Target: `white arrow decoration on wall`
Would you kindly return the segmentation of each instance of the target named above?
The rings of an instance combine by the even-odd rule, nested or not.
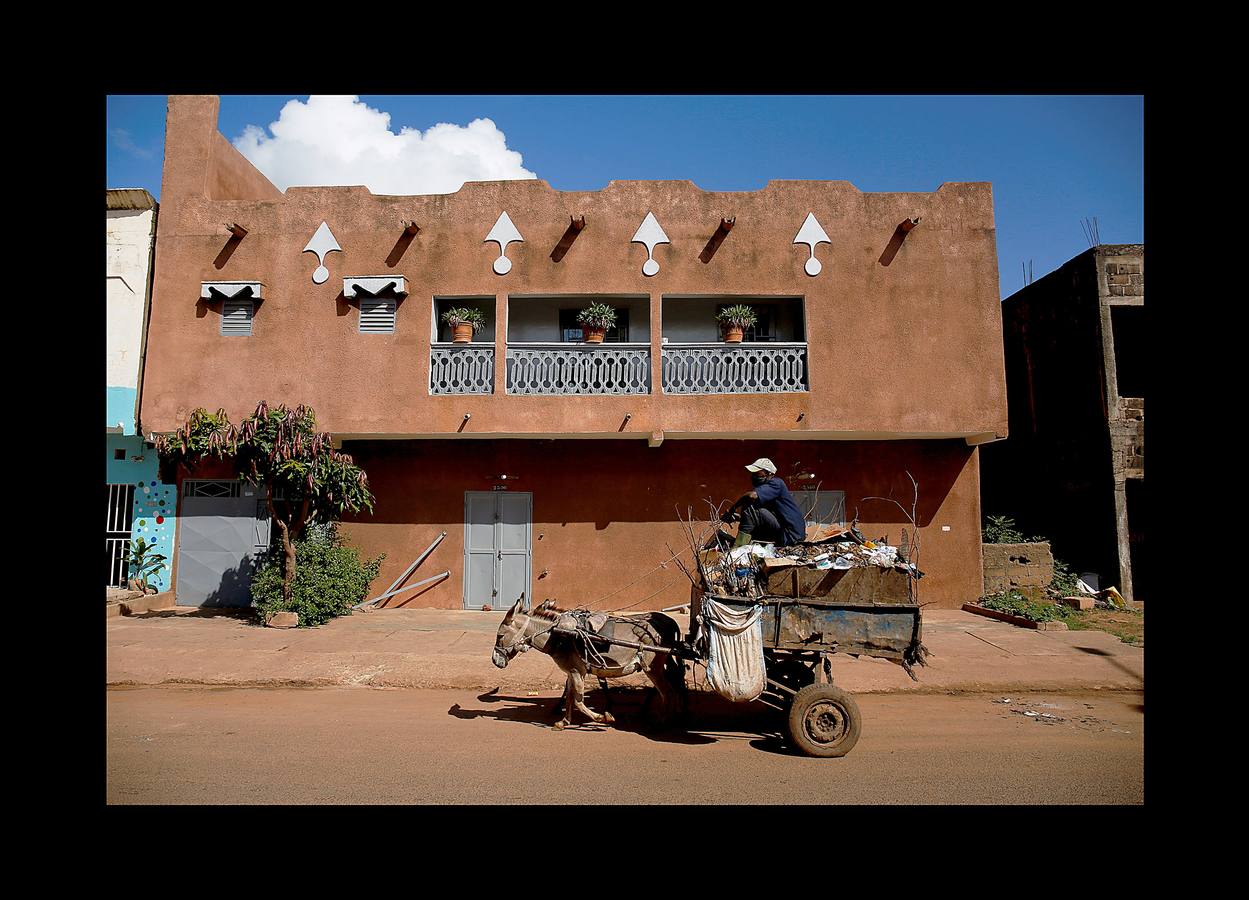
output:
[[[649,211],[631,241],[641,243],[646,246],[648,257],[642,268],[644,275],[653,277],[659,270],[659,263],[653,259],[653,248],[660,243],[670,243],[670,240],[652,213]]]
[[[332,233],[327,224],[324,220],[302,252],[313,252],[318,256],[319,264],[313,273],[312,280],[317,284],[321,284],[329,279],[329,270],[324,264],[325,257],[331,252],[337,251],[341,252],[341,248]]]
[[[500,275],[508,274],[512,266],[512,262],[506,255],[507,244],[513,242],[524,242],[523,237],[515,226],[505,210],[499,217],[495,224],[483,242],[495,241],[500,247],[500,256],[493,262],[493,270]]]
[[[819,243],[832,242],[812,213],[808,213],[807,217],[794,240],[793,244],[808,244],[810,251],[810,257],[804,267],[806,274],[813,276],[818,275],[822,269],[822,265],[815,255],[815,246]]]

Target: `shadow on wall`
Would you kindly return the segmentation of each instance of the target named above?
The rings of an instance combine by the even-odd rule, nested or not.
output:
[[[198,604],[201,608],[222,608],[245,609],[252,607],[250,585],[254,569],[251,557],[247,557],[241,566],[228,569],[221,575],[219,584],[211,590],[202,603]]]
[[[453,447],[444,441],[350,442],[346,449],[366,470],[377,501],[373,514],[344,518],[361,523],[435,525],[462,520],[465,491],[490,491],[495,474],[504,473],[517,478],[514,490],[534,493],[534,521],[553,524],[592,523],[598,531],[616,522],[674,522],[692,506],[696,517],[708,517],[706,497],[715,502],[735,500],[752,486],[743,465],[761,456],[772,457],[784,477],[801,469],[814,472],[820,490],[846,492],[846,517],[853,518],[857,506],[861,521],[884,526],[909,523],[903,511],[888,501],[863,499],[871,496],[892,497],[909,513],[914,497],[907,470],[919,481],[918,524],[929,526],[974,452],[961,441],[891,441],[840,443],[741,441],[670,441],[655,449],[635,442],[514,440],[456,442]]]

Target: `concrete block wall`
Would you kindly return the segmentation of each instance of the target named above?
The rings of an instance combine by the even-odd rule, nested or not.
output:
[[[983,544],[983,559],[984,593],[988,595],[1011,589],[1016,590],[1034,599],[1042,599],[1045,595],[1045,589],[1053,579],[1054,569],[1053,555],[1048,541],[1010,544]]]
[[[1144,296],[1142,264],[1136,263],[1108,262],[1106,266],[1107,284],[1111,297],[1129,296]]]
[[[1117,479],[1124,477],[1144,477],[1144,399],[1119,397],[1117,408],[1111,417],[1110,426],[1113,470]]]

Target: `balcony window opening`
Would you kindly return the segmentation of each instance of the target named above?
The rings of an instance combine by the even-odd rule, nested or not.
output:
[[[485,324],[473,332],[471,340],[473,345],[494,345],[496,335],[495,312],[495,297],[437,297],[434,301],[432,328],[432,343],[450,343],[454,341],[454,326],[444,320],[446,314],[453,310],[474,310],[479,312]]]
[[[808,390],[808,352],[805,333],[804,301],[802,297],[765,297],[745,295],[696,296],[692,295],[670,295],[662,297],[662,358],[663,392],[671,394],[755,394],[804,392]],[[743,328],[740,343],[722,327],[718,317],[725,308],[738,306],[749,306],[755,321]]]
[[[430,395],[492,394],[494,390],[495,358],[495,298],[491,296],[471,297],[437,297],[433,299],[431,322]],[[455,343],[455,322],[471,324],[476,321],[485,322],[479,328],[461,329],[461,343]]]

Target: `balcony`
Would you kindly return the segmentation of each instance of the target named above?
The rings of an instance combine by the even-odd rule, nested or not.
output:
[[[802,392],[807,390],[807,344],[803,342],[768,342],[732,345],[699,343],[668,343],[662,347],[662,383],[664,394],[725,394]]]
[[[431,344],[430,393],[436,395],[491,394],[493,390],[494,366],[494,345],[476,344],[448,344]]]
[[[508,394],[523,395],[626,395],[650,393],[650,346],[645,343],[579,344],[551,342],[508,343],[506,367],[506,389]]]

